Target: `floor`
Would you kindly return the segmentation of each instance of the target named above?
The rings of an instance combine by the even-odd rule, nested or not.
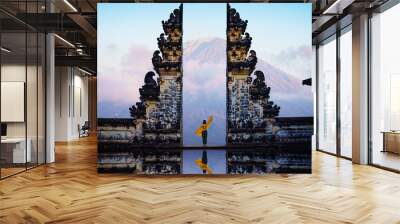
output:
[[[27,164],[27,165],[26,169],[24,165],[18,167],[14,167],[0,168],[1,170],[0,169],[1,174],[1,178],[3,178],[25,171],[27,169],[31,169],[36,167],[38,165],[34,164]]]
[[[25,168],[21,168],[17,167],[19,168],[0,168],[1,170],[1,174],[2,176],[0,177],[5,177],[21,172],[26,170]]]
[[[352,165],[349,161],[318,152],[313,153],[313,175],[278,175],[230,177],[136,177],[125,174],[96,174],[96,143],[94,138],[86,138],[85,140],[57,145],[56,163],[40,167],[0,181],[0,223],[211,223],[386,223],[400,223],[400,175],[369,166]]]
[[[373,154],[373,163],[378,165],[386,167],[397,170],[400,170],[400,155],[398,154],[393,153],[389,152],[383,152],[376,150]]]

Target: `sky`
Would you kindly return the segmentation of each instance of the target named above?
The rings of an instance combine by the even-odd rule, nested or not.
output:
[[[152,65],[151,60],[153,51],[157,49],[157,38],[163,31],[161,21],[169,19],[169,15],[175,8],[179,7],[179,3],[165,3],[161,4],[139,3],[98,3],[98,10],[98,89],[98,116],[103,118],[122,117],[129,117],[129,107],[139,101],[139,89],[144,83],[144,77],[147,72],[152,70]]]
[[[201,146],[202,142],[201,137],[195,135],[195,131],[201,124],[203,120],[207,120],[208,116],[213,115],[213,121],[208,131],[208,146],[217,146],[226,145],[226,59],[225,55],[226,43],[226,3],[212,4],[212,8],[209,3],[184,4],[183,25],[184,38],[183,57],[183,117],[183,146]],[[195,45],[198,41],[201,45]],[[217,39],[222,41],[212,41]]]
[[[157,49],[157,43],[156,38],[163,32],[161,22],[169,17],[170,12],[179,7],[179,3],[99,3],[98,8],[98,111],[100,117],[129,117],[128,108],[139,100],[139,89],[143,84],[144,75],[152,69],[151,59],[153,51]],[[259,59],[266,61],[281,70],[300,80],[311,76],[311,4],[244,3],[235,3],[230,5],[238,10],[242,18],[249,21],[247,30],[253,38],[252,49],[256,49]],[[225,40],[226,20],[226,4],[220,4],[190,3],[192,4],[184,4],[184,43],[213,38],[217,37]],[[222,64],[227,62],[219,59],[218,64],[212,62],[212,58],[201,63],[195,60],[189,62],[198,67],[196,72],[206,74],[214,66],[216,74],[224,68]],[[214,85],[210,94],[216,94],[218,101],[225,92],[216,90],[218,85],[224,81],[223,77],[219,79],[212,76]],[[196,86],[188,83],[183,86],[189,88],[196,91]],[[204,117],[209,113],[204,110],[201,116]],[[184,76],[190,70],[186,67]],[[218,111],[222,113],[221,108],[214,108]],[[272,87],[271,96],[275,93]],[[197,87],[203,87],[197,83]]]
[[[304,45],[311,45],[311,20],[311,4],[297,3],[284,4],[272,3],[232,3],[231,7],[235,8],[240,14],[241,18],[249,21],[246,30],[253,37],[252,48],[257,50],[258,56],[262,58],[268,58],[267,55],[274,54],[279,54],[284,48],[295,48]]]

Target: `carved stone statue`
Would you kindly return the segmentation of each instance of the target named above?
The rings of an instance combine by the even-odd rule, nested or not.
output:
[[[165,61],[160,55],[161,52],[159,50],[155,50],[153,54],[152,61],[154,70],[159,74],[160,74],[160,68],[165,68],[163,69],[169,70],[172,68],[176,68],[177,70],[181,64],[181,62]],[[176,57],[178,57],[179,56],[177,51],[171,49],[166,52],[168,53],[172,53],[171,56]]]
[[[145,76],[144,83],[145,81],[145,85],[142,86],[139,90],[141,97],[142,100],[157,100],[160,93],[160,88],[158,84],[154,79],[155,73],[153,72],[148,72]]]
[[[253,82],[252,84],[256,87],[261,87],[266,86],[265,81],[265,77],[263,72],[258,70],[253,74],[256,76],[256,77]]]
[[[137,102],[136,105],[137,106],[133,105],[129,108],[130,116],[134,119],[145,118],[145,107],[143,102]]]
[[[157,38],[158,44],[158,46],[161,50],[166,43],[167,43],[167,39],[165,38],[165,34],[163,33],[161,33],[159,38]]]
[[[246,60],[246,64],[248,68],[249,67],[252,71],[254,70],[257,63],[257,59],[256,52],[254,50],[250,50],[249,54],[250,52],[250,54]]]
[[[245,45],[250,47],[251,45],[252,37],[250,37],[250,34],[246,32],[244,36],[240,41],[241,44]]]
[[[153,54],[152,61],[153,67],[156,72],[159,73],[159,68],[162,67],[162,62],[163,60],[161,56],[160,57],[160,52],[161,51],[157,50],[156,51],[155,50]]]
[[[147,73],[146,73],[144,81],[145,82],[145,86],[152,88],[154,88],[158,87],[158,85],[156,81],[155,81],[153,77],[155,76],[155,73],[153,72],[149,72]]]
[[[280,107],[275,104],[274,103],[273,101],[269,101],[264,107],[263,109],[264,117],[269,118],[273,118],[279,116],[280,108]]]
[[[253,100],[264,99],[269,99],[270,87],[267,87],[265,83],[265,77],[263,72],[258,70],[254,72],[254,73],[256,77],[253,81],[251,86],[250,89],[250,93],[251,97]]]

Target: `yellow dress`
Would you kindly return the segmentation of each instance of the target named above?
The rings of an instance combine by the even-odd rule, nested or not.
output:
[[[201,170],[206,170],[207,172],[207,174],[212,174],[213,172],[211,168],[206,164],[203,164],[201,159],[197,159],[196,161],[195,159],[195,162],[199,167]]]
[[[208,129],[210,126],[213,120],[213,116],[209,116],[206,124],[202,124],[196,131],[195,134],[200,137],[202,136],[202,132]]]

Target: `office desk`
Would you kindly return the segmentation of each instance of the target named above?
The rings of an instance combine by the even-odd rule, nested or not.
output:
[[[8,138],[4,139],[1,139],[1,143],[2,151],[1,153],[3,158],[5,159],[7,163],[13,163],[17,164],[20,163],[31,162],[31,139],[19,138]],[[28,143],[25,152],[25,148],[26,142]]]
[[[383,134],[383,152],[390,152],[398,154],[400,154],[400,132],[396,131],[398,132],[385,131],[387,132],[382,132]]]

